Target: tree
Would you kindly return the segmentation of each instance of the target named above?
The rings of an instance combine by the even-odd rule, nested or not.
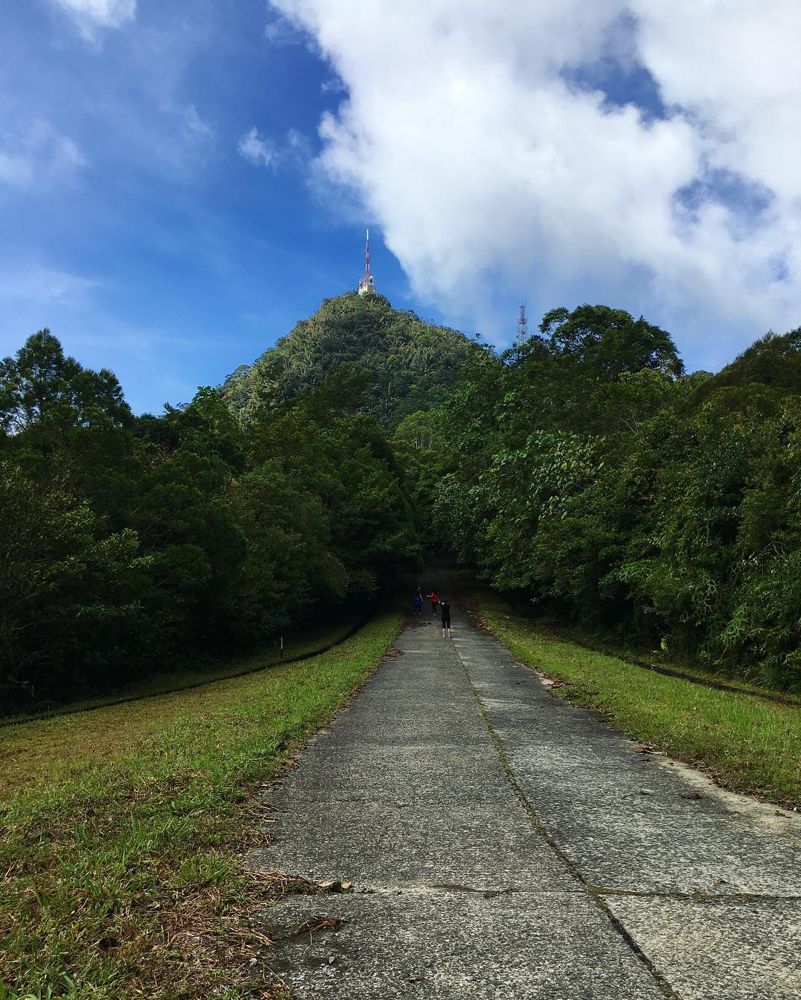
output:
[[[101,425],[123,426],[131,423],[132,416],[116,377],[106,369],[96,372],[84,368],[73,358],[65,356],[59,341],[46,328],[29,338],[14,358],[7,357],[0,364],[0,426],[6,433],[16,434],[37,427],[56,432],[75,427],[90,427]]]
[[[636,321],[627,311],[601,306],[582,305],[571,312],[562,307],[546,312],[540,325],[540,331],[551,353],[576,362],[593,377],[604,379],[615,379],[624,373],[650,369],[674,376],[682,374],[684,368],[671,337],[668,333],[640,318]]]
[[[16,466],[6,462],[0,463],[0,639],[0,689],[3,704],[9,708],[29,700],[68,696],[94,685],[102,687],[125,680],[127,662],[141,622],[140,598],[144,589],[147,561],[140,558],[137,535],[130,530],[109,534],[85,502],[75,501],[58,488],[35,485]]]

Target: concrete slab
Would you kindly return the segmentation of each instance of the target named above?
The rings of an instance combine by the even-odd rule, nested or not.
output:
[[[544,690],[536,705],[479,698],[516,782],[554,842],[591,885],[628,891],[754,893],[785,896],[801,895],[801,825],[794,821],[769,827],[754,821],[755,812],[775,813],[775,808],[755,805],[746,812],[732,808],[733,795],[728,801],[711,782],[705,783],[700,800],[683,797],[699,790],[698,782],[688,780],[687,769],[666,767],[662,758],[634,753],[633,744],[607,723],[588,712],[565,705]]]
[[[282,787],[273,794],[272,801],[281,808],[285,802],[288,808],[301,799],[330,799],[340,801],[402,801],[410,805],[416,802],[505,802],[509,799],[506,774],[492,746],[479,743],[460,749],[447,744],[440,747],[437,757],[436,768],[432,770],[431,743],[411,743],[404,745],[368,745],[339,742],[335,747],[327,741],[304,756],[303,764],[287,788]]]
[[[801,900],[756,899],[733,901],[715,900],[697,901],[627,898],[607,898],[609,906],[656,968],[662,972],[685,1000],[797,1000],[801,995]]]
[[[511,894],[488,899],[476,894],[452,892],[405,893],[288,899],[266,913],[276,944],[269,966],[301,998],[335,997],[344,1000],[387,1000],[398,997],[420,997],[429,1000],[633,1000],[663,1000],[664,996],[649,973],[587,896]],[[316,914],[342,920],[340,930],[293,936],[292,930]]]
[[[288,872],[317,882],[332,879],[353,881],[357,888],[424,886],[436,884],[459,885],[477,890],[497,890],[530,887],[579,891],[578,881],[532,827],[524,809],[511,797],[504,803],[459,805],[416,801],[406,802],[358,803],[297,801],[291,811],[278,817],[279,836],[269,849],[250,855],[251,867]]]

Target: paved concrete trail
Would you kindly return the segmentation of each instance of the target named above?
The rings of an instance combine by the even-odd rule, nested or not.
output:
[[[307,746],[296,768],[270,796],[276,808],[275,841],[250,859],[255,869],[354,882],[351,894],[290,895],[263,914],[276,943],[271,965],[299,998],[452,998],[458,1000],[525,998],[800,1000],[801,991],[801,819],[716,789],[698,774],[659,757],[635,753],[631,742],[594,716],[560,701],[491,636],[477,632],[457,612],[453,642],[432,624],[406,629],[396,644],[403,654],[385,662],[352,705]],[[292,934],[305,920],[320,916],[341,920],[340,928]],[[700,790],[701,798],[681,797]]]

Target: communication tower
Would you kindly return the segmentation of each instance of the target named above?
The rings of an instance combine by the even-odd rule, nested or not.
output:
[[[526,309],[526,305],[524,301],[520,306],[518,322],[518,347],[521,348],[528,338],[528,333]]]
[[[369,233],[369,229],[366,229],[365,256],[365,266],[364,275],[358,286],[357,292],[360,295],[371,293],[375,293],[375,289],[374,280],[370,270],[370,256]]]

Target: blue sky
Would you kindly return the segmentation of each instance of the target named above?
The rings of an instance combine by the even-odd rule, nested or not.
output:
[[[239,364],[250,361],[326,298],[356,285],[362,265],[362,218],[348,218],[309,181],[308,164],[319,145],[316,132],[321,113],[342,99],[326,65],[286,28],[276,42],[264,37],[270,18],[264,4],[241,0],[165,4],[140,0],[134,22],[84,38],[72,17],[55,4],[12,0],[0,42],[0,131],[6,147],[30,158],[32,176],[0,184],[0,216],[6,238],[0,241],[0,352],[13,353],[30,333],[47,325],[82,363],[116,371],[134,408],[152,410],[190,399],[198,385],[218,383]],[[391,299],[406,308],[413,306],[401,268],[376,237],[373,249],[374,268]],[[253,128],[279,148],[275,164],[252,163],[238,152],[239,140]],[[62,136],[74,143],[74,156],[58,155]],[[290,153],[286,134],[294,129],[302,147]]]
[[[376,284],[396,305],[502,343],[513,335],[518,301],[526,297],[532,321],[552,306],[594,301],[620,306],[670,329],[691,366],[717,367],[770,327],[781,330],[801,324],[798,231],[801,220],[801,156],[787,137],[798,134],[801,85],[794,55],[782,68],[782,45],[794,53],[801,36],[796,4],[779,0],[769,23],[751,0],[735,0],[727,15],[680,0],[662,21],[645,1],[599,0],[591,12],[577,0],[557,0],[497,15],[483,0],[377,0],[368,6],[349,0],[135,0],[5,0],[0,46],[0,354],[13,353],[32,332],[47,325],[83,364],[114,369],[137,412],[189,400],[198,385],[217,384],[234,368],[253,359],[327,297],[355,287],[360,275],[364,225],[371,225]]]

